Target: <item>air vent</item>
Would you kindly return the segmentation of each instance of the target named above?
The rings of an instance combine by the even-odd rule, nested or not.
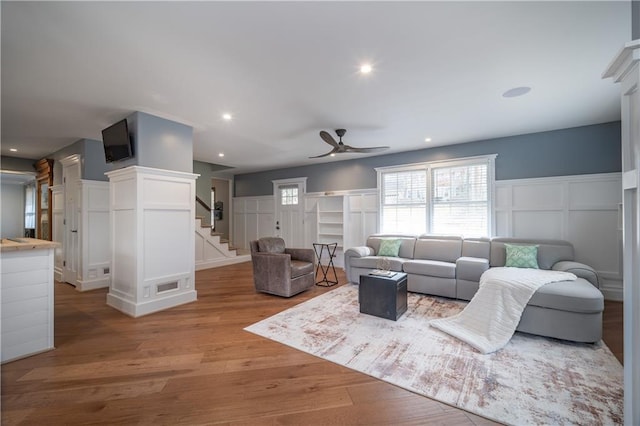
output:
[[[158,284],[157,287],[157,294],[158,294],[169,291],[178,289],[178,283],[177,281],[175,282],[168,283],[162,284]]]

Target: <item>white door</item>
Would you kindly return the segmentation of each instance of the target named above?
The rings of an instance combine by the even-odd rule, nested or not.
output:
[[[290,179],[278,181],[273,181],[274,185],[274,192],[276,200],[276,214],[275,235],[283,238],[287,247],[304,247],[304,213],[303,209],[306,178],[301,179]]]
[[[64,216],[63,260],[62,277],[64,281],[73,285],[77,284],[78,271],[79,267],[79,231],[78,227],[79,223],[78,219],[79,205],[79,192],[78,182],[80,178],[80,163],[75,159],[68,162],[62,160],[63,166]]]

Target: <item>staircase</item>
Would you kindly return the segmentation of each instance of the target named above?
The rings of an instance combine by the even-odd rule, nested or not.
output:
[[[196,217],[195,256],[195,263],[196,271],[222,266],[250,261],[251,257],[250,254],[239,255],[236,250],[230,247],[228,242],[221,240],[220,234],[211,233],[211,225],[202,225],[202,218]]]

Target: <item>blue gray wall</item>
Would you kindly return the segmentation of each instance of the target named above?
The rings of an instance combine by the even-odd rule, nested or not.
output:
[[[254,173],[235,175],[234,196],[248,196],[273,195],[272,180],[307,176],[307,192],[315,192],[376,188],[377,182],[376,167],[435,161],[498,153],[495,164],[497,180],[501,180],[616,172],[621,171],[621,125],[619,121],[608,123],[494,139],[379,156]]]
[[[640,0],[632,0],[632,40],[640,39]]]
[[[36,160],[21,158],[18,157],[0,156],[0,170],[8,171],[29,172],[35,172],[34,164]]]
[[[54,181],[54,185],[62,184],[62,165],[59,161],[74,154],[81,156],[81,178],[91,180],[107,181],[108,180],[104,173],[117,168],[112,164],[106,164],[102,141],[87,139],[81,139],[45,157],[54,160],[54,170],[53,175]]]
[[[193,167],[193,129],[189,126],[141,112],[136,112],[127,118],[134,141],[135,160],[137,165],[147,167],[192,173]]]

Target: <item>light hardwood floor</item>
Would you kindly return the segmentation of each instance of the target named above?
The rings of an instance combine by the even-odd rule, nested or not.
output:
[[[494,423],[480,417],[412,393],[370,377],[243,331],[244,327],[332,289],[317,287],[290,299],[254,293],[250,262],[196,272],[197,302],[140,318],[133,319],[105,305],[107,289],[78,294],[69,284],[55,283],[55,350],[2,365],[2,425],[156,424],[295,425],[407,424],[482,425]],[[605,340],[620,359],[622,351],[622,303],[607,303],[604,322]],[[343,272],[339,273],[340,283],[346,282]]]

